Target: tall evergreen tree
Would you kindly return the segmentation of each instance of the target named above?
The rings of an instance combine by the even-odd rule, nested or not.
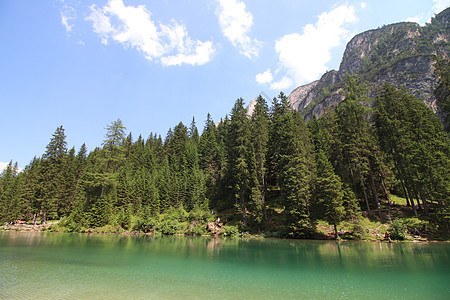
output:
[[[311,186],[313,177],[314,159],[312,152],[312,147],[306,126],[298,111],[294,110],[290,110],[287,98],[282,92],[278,97],[278,101],[274,101],[274,106],[272,109],[272,139],[271,143],[272,149],[271,157],[272,163],[272,174],[274,174],[280,189],[280,199],[285,207],[286,225],[289,231],[290,237],[310,237],[314,231],[311,213]]]
[[[244,107],[244,102],[242,98],[237,99],[231,112],[230,129],[228,138],[229,156],[229,162],[230,164],[229,171],[236,202],[242,212],[243,224],[247,225],[247,198],[248,196],[250,179],[249,175],[249,164],[250,132],[249,121],[246,110]]]
[[[414,210],[414,198],[417,202],[417,206],[426,209],[428,200],[438,201],[446,212],[444,214],[448,214],[448,200],[450,196],[450,159],[450,143],[435,115],[421,102],[415,97],[386,83],[382,89],[380,96],[376,98],[374,119],[378,136],[382,149],[394,163],[396,174],[402,184],[405,191],[405,195],[410,201]],[[422,205],[418,200],[422,200]]]
[[[62,214],[62,208],[64,205],[65,195],[66,193],[65,188],[67,187],[66,182],[66,176],[64,168],[67,152],[67,145],[65,132],[62,126],[59,126],[56,130],[46,148],[46,152],[43,156],[42,167],[42,178],[43,182],[41,190],[42,194],[41,210],[44,212],[44,219],[48,217],[52,218],[56,218]]]
[[[345,99],[336,110],[337,123],[336,138],[338,142],[336,149],[338,152],[336,156],[338,161],[337,170],[344,182],[352,186],[358,195],[364,199],[366,210],[371,215],[371,207],[370,202],[372,202],[377,209],[381,218],[380,206],[378,192],[378,185],[375,166],[376,162],[380,163],[376,154],[378,150],[376,140],[372,132],[369,121],[367,117],[370,112],[367,103],[369,99],[367,95],[367,87],[360,85],[357,78],[348,75],[347,89],[345,93]]]
[[[254,209],[254,213],[256,221],[259,225],[263,220],[267,220],[266,210],[267,192],[267,166],[266,164],[267,148],[269,136],[269,116],[267,103],[264,98],[260,95],[257,99],[251,119],[250,127],[252,147],[254,154],[252,158],[252,167],[251,198]]]

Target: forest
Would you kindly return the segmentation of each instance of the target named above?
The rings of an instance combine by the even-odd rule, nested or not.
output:
[[[187,234],[198,235],[212,233],[209,225],[212,221],[224,236],[251,233],[265,233],[269,236],[296,238],[322,238],[317,231],[317,222],[325,222],[334,228],[336,236],[341,223],[345,221],[354,224],[348,238],[356,238],[362,230],[361,220],[367,218],[398,225],[398,217],[391,214],[392,196],[405,198],[407,214],[422,221],[430,231],[439,236],[449,236],[450,166],[450,149],[449,136],[438,117],[419,100],[405,90],[386,84],[378,88],[377,96],[369,98],[367,86],[360,84],[357,77],[347,76],[345,100],[321,117],[305,123],[301,114],[290,107],[285,94],[281,93],[270,103],[259,95],[253,113],[249,117],[242,98],[237,99],[229,114],[215,124],[208,113],[200,135],[195,119],[188,127],[180,122],[163,137],[153,133],[146,138],[132,136],[119,118],[108,125],[102,145],[88,153],[86,146],[68,149],[63,126],[57,127],[41,157],[35,157],[21,173],[12,161],[0,176],[0,219],[2,223],[20,220],[42,222],[59,219],[57,230],[69,232],[149,232],[165,234]],[[437,88],[435,93],[441,107],[449,109],[449,61],[438,58],[436,65]]]

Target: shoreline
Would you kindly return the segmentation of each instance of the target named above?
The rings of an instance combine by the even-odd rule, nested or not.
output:
[[[11,231],[18,232],[42,232],[63,233],[67,233],[69,232],[55,231],[46,231],[46,230],[59,222],[53,222],[41,225],[29,225],[25,224],[11,225],[4,225],[0,226],[0,231],[7,232]],[[100,234],[123,235],[148,236],[165,236],[164,234],[154,233],[131,232],[127,231],[121,232],[107,232],[91,230],[87,232],[74,232],[72,233],[87,234]],[[353,239],[331,239],[328,238],[324,239],[306,239],[304,240],[323,241],[360,242],[374,242],[391,243],[387,240],[373,239],[351,240]],[[405,240],[392,240],[392,243],[401,243],[405,242],[414,243],[423,243],[446,242],[450,242],[449,240],[433,240],[422,238],[411,238],[411,237]],[[285,240],[289,240],[288,238],[266,237],[261,235],[243,234],[232,238],[253,239],[269,239],[273,238]],[[189,237],[193,236],[204,237],[225,238],[229,238],[231,237],[227,237],[216,235],[196,235],[178,234],[174,234],[171,236]],[[303,240],[301,239],[293,239],[296,240]]]

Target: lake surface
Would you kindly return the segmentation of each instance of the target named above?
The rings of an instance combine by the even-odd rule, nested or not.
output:
[[[450,299],[450,243],[389,243],[319,241],[218,239],[201,237],[141,236],[11,232],[0,232],[0,299],[9,299],[195,299],[396,299]]]

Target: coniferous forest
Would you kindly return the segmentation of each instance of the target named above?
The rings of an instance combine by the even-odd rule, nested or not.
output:
[[[100,231],[117,232],[130,231],[169,234],[206,234],[220,231],[224,236],[247,232],[294,238],[321,238],[316,228],[319,221],[333,226],[336,236],[342,222],[354,224],[347,236],[355,239],[365,231],[360,220],[367,218],[391,224],[392,228],[401,227],[391,199],[394,195],[406,199],[406,213],[417,219],[436,235],[445,236],[449,234],[450,168],[450,148],[449,137],[436,115],[420,101],[406,91],[387,84],[379,88],[376,96],[369,97],[366,86],[358,83],[358,78],[348,76],[346,85],[345,100],[321,117],[305,123],[300,113],[290,107],[285,95],[281,93],[270,103],[260,96],[250,117],[242,99],[237,99],[229,115],[216,124],[209,114],[204,124],[178,124],[163,137],[151,133],[148,137],[132,136],[120,119],[107,125],[104,139],[99,147],[88,153],[85,146],[68,149],[63,126],[56,128],[42,156],[34,158],[21,173],[12,161],[0,176],[0,219],[2,223],[18,220],[36,221],[59,220],[57,230],[72,232]],[[440,60],[437,69],[439,84],[435,92],[443,108],[449,106],[448,62]]]

